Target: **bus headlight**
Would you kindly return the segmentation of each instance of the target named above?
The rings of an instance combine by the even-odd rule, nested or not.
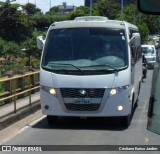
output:
[[[117,106],[117,109],[120,111],[124,110],[123,109],[123,107],[124,106],[121,105]]]
[[[56,95],[56,93],[55,89],[50,89],[49,93],[50,91],[50,94],[55,95]]]
[[[121,86],[123,87],[112,88],[110,91],[110,96],[112,96],[123,91],[124,90],[128,89],[130,87],[128,86]]]
[[[52,95],[56,96],[56,90],[53,88],[48,87],[44,86],[41,86],[41,89],[47,92]]]
[[[117,93],[117,89],[111,89],[110,94],[110,96],[112,96],[116,94]]]

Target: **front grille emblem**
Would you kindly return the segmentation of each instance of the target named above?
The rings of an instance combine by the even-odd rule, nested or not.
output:
[[[79,91],[81,95],[86,95],[87,92],[85,90],[81,90]]]

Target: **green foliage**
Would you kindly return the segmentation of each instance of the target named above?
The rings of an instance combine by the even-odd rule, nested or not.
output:
[[[49,13],[45,14],[45,15],[41,13],[37,13],[33,15],[30,19],[32,22],[33,20],[33,26],[37,28],[38,31],[46,31],[47,28],[54,22],[59,21],[68,20],[68,15],[62,15],[64,16],[60,15],[56,14],[57,15],[53,15]]]
[[[41,53],[41,51],[37,49],[36,40],[37,36],[41,35],[45,36],[45,32],[52,23],[59,21],[72,20],[76,17],[81,16],[90,16],[90,8],[83,6],[78,7],[70,13],[66,15],[62,15],[58,14],[58,7],[53,7],[45,14],[42,13],[40,9],[33,4],[29,3],[21,7],[20,5],[3,2],[0,6],[0,59],[2,56],[5,60],[0,68],[0,74],[11,73],[17,73],[21,70],[27,70],[27,65],[35,68],[39,68],[39,64]],[[121,15],[121,5],[114,0],[97,0],[92,7],[92,16],[105,16],[111,19],[123,20],[137,25],[139,29],[141,34],[142,42],[145,42],[148,38],[148,34],[154,34],[158,33],[159,29],[159,19],[157,16],[141,14],[137,9],[134,4],[124,6],[123,15],[123,19]],[[125,3],[129,1],[126,0]]]
[[[0,39],[0,57],[3,57],[5,55],[4,48],[6,42],[1,38]]]
[[[142,23],[138,25],[139,30],[141,34],[141,38],[143,44],[144,43],[148,41],[149,30],[146,24],[147,23]]]
[[[45,13],[47,14],[56,15],[58,12],[58,8],[59,7],[55,6],[53,7],[47,12]]]
[[[74,11],[70,14],[70,19],[72,20],[76,17],[82,16],[86,16],[89,15],[89,8],[87,7],[82,6],[80,7],[79,7]]]
[[[79,7],[75,10],[69,14],[69,19],[71,20],[75,19],[75,17],[85,16],[89,16],[90,14],[90,8],[89,7],[81,6]],[[92,8],[92,14],[93,16],[97,16],[100,15],[98,10],[97,5],[94,4]]]
[[[9,58],[10,59],[14,58],[12,57],[20,56],[21,53],[20,52],[19,45],[16,43],[12,41],[6,41],[1,38],[0,39],[0,50],[1,48],[0,53],[1,57],[3,57],[7,59]]]
[[[27,4],[22,6],[23,10],[25,11],[27,15],[32,15],[38,12],[40,12],[42,11],[38,8],[35,7],[37,6],[31,3],[27,3]]]
[[[44,35],[44,33],[40,32],[33,32],[30,38],[27,38],[21,45],[22,49],[21,47],[21,51],[23,52],[23,55],[30,56],[32,56],[36,58],[40,58],[41,54],[42,53],[38,50],[37,45],[37,41],[36,43],[37,36],[42,35]]]
[[[18,9],[18,5],[12,5],[9,3],[4,3],[4,4],[0,6],[0,36],[4,39],[8,41],[10,41],[15,40],[13,41],[18,42],[24,40],[25,36],[27,35],[28,31],[25,25],[21,20],[21,13],[16,9]]]
[[[24,73],[27,69],[27,67],[21,64],[16,62],[17,61],[13,61],[9,60],[11,61],[4,61],[3,66],[4,67],[0,67],[1,76],[11,76],[15,74],[19,74],[23,69]]]
[[[99,13],[101,16],[105,16],[112,20],[115,19],[116,15],[121,12],[120,4],[113,0],[98,0],[96,4],[99,11]]]
[[[142,42],[144,42],[148,39],[149,31],[148,25],[145,21],[144,23],[143,17],[144,19],[145,15],[140,14],[135,6],[136,5],[131,4],[129,5],[128,5],[124,8],[123,15],[123,20],[124,20],[133,24],[137,25],[139,29],[141,36]],[[116,18],[117,20],[121,20],[121,14],[119,14],[121,13],[117,14]]]
[[[9,57],[13,57],[20,56],[21,52],[20,53],[19,45],[16,43],[12,41],[9,41],[8,43],[7,41],[4,47],[4,53],[6,58]]]
[[[145,23],[147,24],[145,25],[147,25],[149,29],[149,33],[152,34],[158,34],[159,29],[160,27],[159,26],[160,18],[158,16],[152,15],[147,15],[141,14],[141,21]]]

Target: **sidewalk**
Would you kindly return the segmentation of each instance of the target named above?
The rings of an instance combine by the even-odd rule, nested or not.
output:
[[[29,105],[29,99],[28,95],[27,97],[16,100],[16,105],[17,111],[18,112],[14,113],[14,102],[12,102],[2,106],[0,106],[0,130],[3,129],[9,125],[12,124],[17,121],[29,115],[30,114],[35,112],[40,109],[40,99],[39,92],[36,93],[31,95],[31,102],[32,102],[30,106]]]

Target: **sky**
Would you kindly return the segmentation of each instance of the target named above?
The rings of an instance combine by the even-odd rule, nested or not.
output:
[[[62,5],[63,2],[66,2],[68,6],[69,5],[73,5],[78,7],[79,6],[84,5],[84,0],[21,0],[16,0],[15,3],[24,4],[28,3],[28,1],[30,2],[29,3],[37,4],[35,5],[43,11],[41,12],[45,12],[44,13],[48,11],[49,11],[50,7],[50,3],[52,7],[55,6]],[[1,1],[7,1],[5,0],[0,0]],[[9,0],[11,1],[13,0]]]

